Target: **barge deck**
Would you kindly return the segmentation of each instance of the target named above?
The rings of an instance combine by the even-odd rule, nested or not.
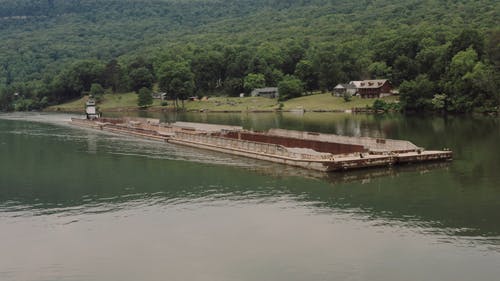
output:
[[[161,123],[158,119],[136,118],[100,118],[92,120],[72,118],[71,124],[120,134],[124,134],[182,145],[215,151],[299,167],[328,172],[382,166],[390,166],[400,164],[433,161],[447,161],[452,160],[453,154],[448,150],[437,151],[433,150],[426,150],[408,141],[375,138],[357,137],[350,137],[328,134],[278,129],[273,129],[263,132],[248,131],[238,126],[215,125],[211,124],[185,122]]]

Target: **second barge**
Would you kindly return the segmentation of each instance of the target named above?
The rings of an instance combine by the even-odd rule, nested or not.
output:
[[[452,152],[448,150],[437,151],[433,150],[426,150],[408,141],[365,137],[351,137],[327,134],[279,129],[273,129],[263,132],[250,131],[238,126],[232,126],[185,122],[161,123],[158,119],[136,118],[108,118],[82,119],[72,118],[70,123],[79,126],[92,128],[121,134],[125,134],[199,148],[285,164],[310,169],[329,172],[369,167],[383,166],[430,161],[445,161],[452,160]]]

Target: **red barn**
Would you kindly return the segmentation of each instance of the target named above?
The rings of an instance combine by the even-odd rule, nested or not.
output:
[[[381,97],[381,95],[385,94],[390,95],[393,87],[389,80],[385,79],[380,79],[378,80],[370,80],[356,81],[352,81],[351,84],[353,84],[357,87],[359,95],[363,98],[377,98]]]

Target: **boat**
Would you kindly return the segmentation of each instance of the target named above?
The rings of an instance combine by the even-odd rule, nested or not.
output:
[[[322,133],[279,129],[271,129],[267,131],[251,131],[239,126],[186,122],[163,123],[158,119],[125,117],[121,118],[92,117],[87,119],[72,118],[69,124],[121,134],[129,135],[176,144],[268,161],[325,172],[340,171],[372,167],[388,167],[396,165],[434,161],[452,161],[453,153],[449,149],[437,150],[426,150],[408,141],[379,138],[361,137],[353,137]]]
[[[101,115],[97,108],[96,102],[94,98],[91,96],[90,96],[86,103],[86,111],[85,109],[86,117],[87,119],[92,120],[98,119]]]

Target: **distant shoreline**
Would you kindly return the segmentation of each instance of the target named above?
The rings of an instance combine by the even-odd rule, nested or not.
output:
[[[302,111],[290,109],[288,110],[278,110],[280,109],[272,110],[181,110],[177,111],[172,108],[155,108],[139,109],[141,108],[119,108],[107,109],[100,112],[106,113],[127,112],[179,112],[202,113],[282,113],[280,112],[289,113],[299,113],[297,114],[306,113],[381,113],[386,111],[379,111],[372,109],[361,108],[357,108],[341,110],[324,110],[320,109],[314,110],[302,110]],[[57,110],[51,109],[49,110],[43,110],[43,112],[76,113],[84,113],[84,111],[79,109],[75,109]]]

